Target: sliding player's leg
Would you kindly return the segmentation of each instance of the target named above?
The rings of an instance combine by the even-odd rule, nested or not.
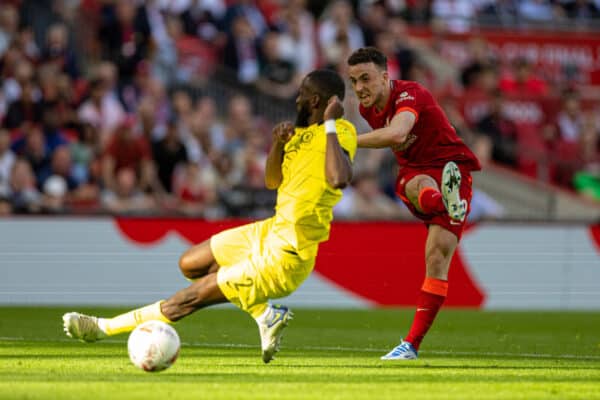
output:
[[[279,348],[284,330],[294,315],[287,307],[269,304],[268,300],[287,296],[295,290],[303,282],[313,269],[314,259],[302,260],[292,252],[283,251],[281,240],[276,238],[272,235],[270,222],[266,222],[258,231],[261,237],[258,247],[247,260],[231,267],[221,267],[217,273],[219,286],[226,297],[234,304],[251,315],[257,323],[261,340],[262,358],[265,363],[271,362]],[[220,254],[220,242],[217,237],[212,243],[215,255]]]
[[[227,298],[222,293],[217,283],[217,273],[211,273],[193,282],[190,286],[177,292],[169,298],[119,315],[112,318],[99,318],[74,312],[66,313],[63,317],[64,329],[67,335],[73,338],[88,342],[93,342],[109,336],[132,331],[137,326],[144,322],[152,320],[158,320],[169,323],[175,322],[199,309],[215,304],[227,302]]]
[[[190,280],[194,280],[202,277],[208,274],[216,272],[218,270],[219,266],[212,252],[209,239],[199,244],[193,246],[183,253],[179,260],[179,267],[183,275]]]
[[[209,302],[223,296],[216,282],[216,273],[221,265],[231,265],[249,256],[254,248],[251,242],[252,232],[256,230],[256,223],[227,230],[215,235],[210,239],[187,250],[181,257],[179,263],[181,271],[188,279],[195,280],[194,284],[178,292],[166,301],[160,301],[131,311],[109,319],[98,318],[74,312],[66,313],[63,317],[64,331],[71,337],[85,341],[92,342],[105,337],[133,330],[140,323],[150,320],[160,320],[166,322],[171,322],[170,315],[178,319],[187,312],[193,312],[194,305],[204,305],[204,301]],[[219,243],[217,257],[212,249],[215,241]],[[168,308],[166,316],[161,308],[165,303]],[[177,304],[181,304],[181,309],[177,308]]]
[[[220,265],[234,265],[248,258],[251,252],[256,250],[259,230],[265,221],[258,221],[258,222],[241,226],[223,231],[215,235],[209,239],[188,249],[180,258],[179,263],[180,270],[187,279],[193,280],[217,271]],[[218,248],[214,249],[214,242],[218,242]]]

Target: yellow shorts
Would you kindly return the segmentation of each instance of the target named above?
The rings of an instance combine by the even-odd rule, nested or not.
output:
[[[268,299],[284,297],[296,290],[312,271],[315,263],[315,257],[303,261],[290,245],[274,234],[271,228],[274,219],[271,218],[224,231],[211,237],[210,244],[213,255],[220,267],[217,273],[217,282],[221,290],[228,300],[242,309],[250,312],[253,306],[266,303]]]

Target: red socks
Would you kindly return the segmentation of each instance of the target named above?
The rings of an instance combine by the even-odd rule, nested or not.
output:
[[[418,198],[418,202],[420,207],[424,214],[442,214],[446,212],[446,208],[443,202],[442,194],[437,190],[431,187],[426,187],[420,191]]]
[[[447,281],[426,277],[417,300],[417,306],[415,316],[409,332],[407,336],[404,340],[411,343],[417,351],[421,342],[431,326],[447,295],[448,285]]]

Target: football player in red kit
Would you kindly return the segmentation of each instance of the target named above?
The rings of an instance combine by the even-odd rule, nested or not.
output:
[[[396,192],[412,213],[426,224],[428,231],[425,249],[426,276],[418,297],[415,316],[408,334],[400,344],[381,358],[385,360],[416,359],[421,341],[431,326],[447,294],[449,265],[462,233],[472,194],[472,181],[470,173],[481,169],[478,159],[462,141],[429,91],[415,81],[389,80],[386,56],[376,48],[368,47],[356,50],[348,59],[348,73],[354,91],[360,102],[360,113],[374,130],[358,136],[358,147],[369,148],[391,148],[400,167],[396,185]]]

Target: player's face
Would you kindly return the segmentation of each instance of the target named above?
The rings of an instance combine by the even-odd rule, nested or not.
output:
[[[387,71],[381,69],[371,62],[365,63],[349,66],[348,71],[351,84],[356,95],[363,107],[370,107],[379,103],[383,96],[386,87],[388,87],[388,76]]]
[[[297,113],[296,122],[295,126],[300,127],[305,127],[309,126],[309,120],[311,113],[311,102],[314,102],[314,94],[305,80],[300,86],[299,93],[296,99],[296,107]]]

